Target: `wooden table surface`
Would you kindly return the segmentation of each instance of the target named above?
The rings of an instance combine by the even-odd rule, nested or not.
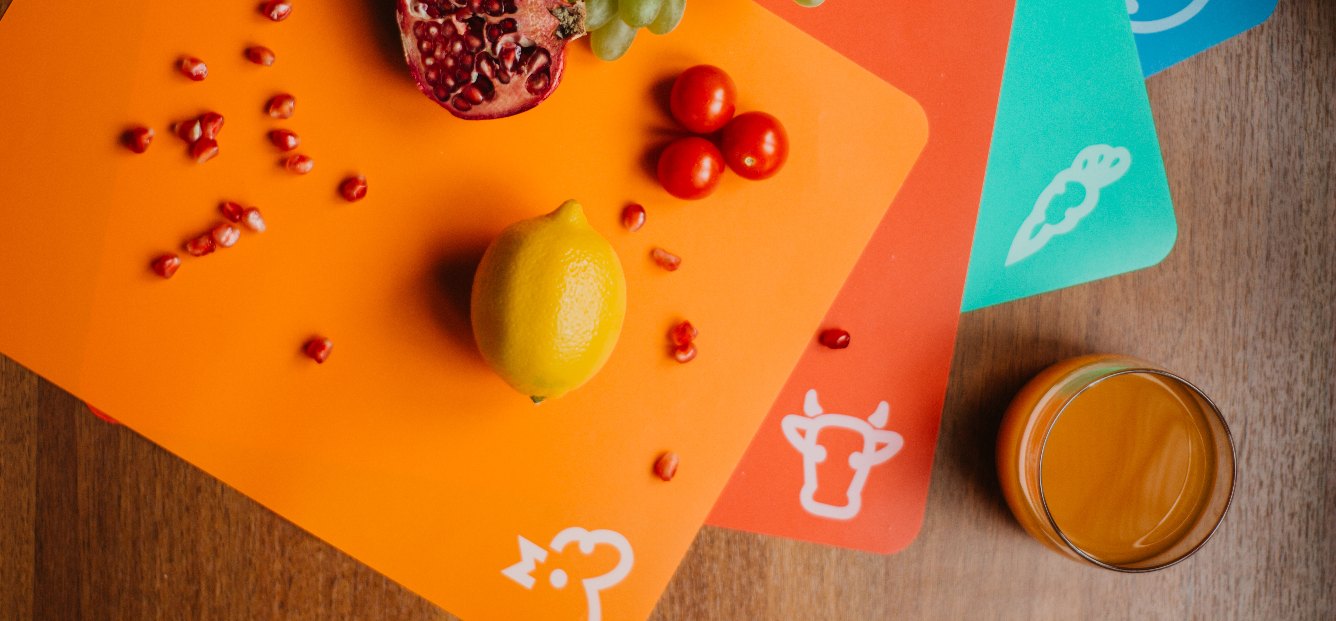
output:
[[[1148,82],[1180,223],[1178,246],[1162,266],[962,316],[924,530],[908,551],[885,557],[711,528],[704,528],[657,608],[657,619],[1118,618],[1336,618],[1336,177],[1336,1],[1283,0],[1274,18],[1260,27]],[[98,422],[76,399],[5,358],[0,358],[0,619],[246,619],[444,619],[445,613],[128,430]],[[1048,552],[1022,532],[1008,513],[995,482],[992,447],[1001,411],[1020,384],[1046,365],[1065,357],[1099,351],[1129,353],[1161,363],[1195,381],[1218,401],[1234,428],[1240,470],[1234,505],[1216,539],[1187,563],[1150,575],[1128,576],[1087,568]]]

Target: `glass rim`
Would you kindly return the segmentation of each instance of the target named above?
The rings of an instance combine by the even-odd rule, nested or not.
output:
[[[1148,367],[1130,367],[1116,370],[1087,383],[1066,399],[1056,411],[1040,442],[1036,477],[1039,500],[1047,522],[1066,547],[1083,559],[1099,567],[1123,573],[1139,574],[1162,570],[1182,562],[1196,553],[1215,535],[1232,505],[1237,481],[1237,456],[1231,429],[1219,408],[1211,398],[1189,381],[1167,370]],[[1204,537],[1187,551],[1167,562],[1147,567],[1126,567],[1102,561],[1073,543],[1056,521],[1049,508],[1043,485],[1043,463],[1049,438],[1053,429],[1071,404],[1084,393],[1100,383],[1118,376],[1135,374],[1151,374],[1167,378],[1181,385],[1203,401],[1224,432],[1224,437],[1229,448],[1230,478],[1228,493],[1225,503],[1214,523]]]

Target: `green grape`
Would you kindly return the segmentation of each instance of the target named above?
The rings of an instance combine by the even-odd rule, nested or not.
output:
[[[653,22],[649,24],[648,30],[657,35],[666,34],[676,28],[684,13],[686,0],[662,0],[662,7],[658,15]]]
[[[663,0],[620,0],[619,13],[621,20],[631,27],[638,28],[649,25],[659,13]]]
[[[586,30],[591,32],[599,29],[609,22],[618,12],[618,0],[586,0],[585,5],[586,13],[585,24]]]
[[[636,35],[638,29],[628,25],[620,19],[612,19],[601,28],[593,32],[591,36],[591,45],[596,55],[601,59],[607,61],[614,61],[624,55],[631,45]]]
[[[806,7],[815,7],[821,5],[825,0],[794,0],[798,5]]]

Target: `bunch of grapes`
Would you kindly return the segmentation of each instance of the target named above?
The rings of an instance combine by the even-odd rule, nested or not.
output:
[[[654,34],[666,34],[676,28],[684,13],[686,0],[585,0],[586,12],[586,27],[591,33],[591,44],[596,55],[602,60],[609,61],[618,59],[628,50],[640,28],[646,28]]]
[[[585,0],[586,14],[586,28],[591,34],[591,44],[596,55],[602,60],[609,61],[617,60],[629,49],[639,29],[644,28],[657,35],[666,34],[676,28],[684,13],[686,0]],[[825,0],[793,0],[799,5],[809,7],[820,6]]]

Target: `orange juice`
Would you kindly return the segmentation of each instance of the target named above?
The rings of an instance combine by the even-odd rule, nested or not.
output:
[[[1124,356],[1086,356],[1054,365],[1031,381],[1017,396],[1004,419],[998,443],[998,468],[1004,494],[1021,524],[1040,541],[1069,556],[1122,571],[1146,571],[1168,566],[1198,549],[1214,531],[1229,504],[1234,474],[1233,452],[1227,427],[1211,401],[1187,381],[1141,361]]]

